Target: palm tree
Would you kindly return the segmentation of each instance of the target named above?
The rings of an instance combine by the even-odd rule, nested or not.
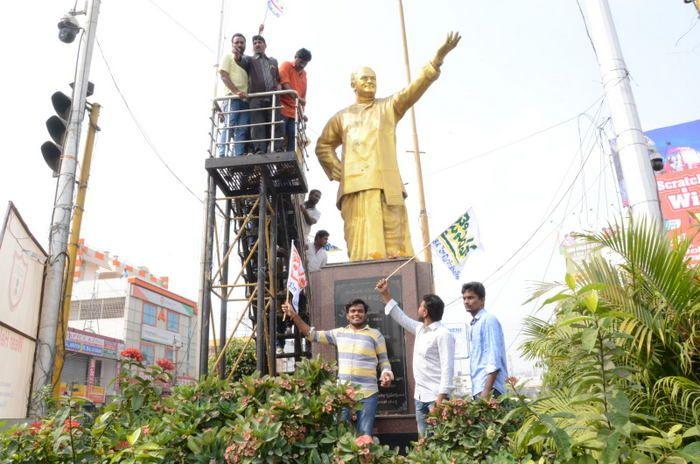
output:
[[[700,275],[686,257],[691,240],[671,240],[650,223],[642,222],[617,223],[598,233],[580,234],[576,237],[595,249],[567,278],[565,284],[544,284],[533,299],[558,288],[559,292],[547,300],[544,305],[554,305],[552,318],[545,320],[530,316],[525,323],[526,341],[522,347],[526,356],[539,362],[545,368],[544,395],[529,406],[531,414],[518,437],[522,445],[535,444],[541,448],[545,443],[536,437],[538,431],[565,431],[572,449],[596,450],[600,458],[606,449],[605,438],[619,435],[620,443],[627,442],[633,452],[633,436],[655,430],[667,430],[677,424],[690,428],[700,422]],[[555,432],[549,440],[557,440]]]

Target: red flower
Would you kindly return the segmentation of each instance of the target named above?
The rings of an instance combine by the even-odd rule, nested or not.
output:
[[[78,421],[67,418],[64,422],[64,431],[68,432],[72,429],[78,428],[81,424]]]
[[[121,351],[120,356],[138,361],[139,362],[143,362],[144,358],[143,354],[136,348],[128,348]]]
[[[35,421],[30,424],[29,428],[30,434],[35,435],[39,433],[39,432],[43,427],[43,422],[39,421]]]
[[[168,371],[173,370],[174,370],[175,366],[174,365],[171,361],[167,359],[162,358],[157,360],[156,359],[156,364],[164,370]]]
[[[115,451],[116,450],[120,450],[128,448],[130,445],[128,441],[124,440],[123,440],[119,442],[114,446]]]
[[[371,436],[369,435],[361,435],[355,439],[355,444],[360,447],[365,447],[370,445],[373,444],[373,440]]]

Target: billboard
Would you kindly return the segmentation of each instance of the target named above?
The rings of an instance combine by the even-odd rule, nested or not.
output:
[[[648,131],[645,134],[651,147],[657,151],[663,160],[663,170],[655,173],[657,187],[665,228],[671,237],[692,238],[692,243],[688,251],[688,256],[693,264],[700,264],[700,237],[698,233],[700,221],[700,120],[694,121]]]
[[[42,291],[44,266],[47,256],[43,249],[32,235],[14,205],[10,201],[0,234],[0,357],[3,361],[3,369],[14,374],[6,377],[0,383],[0,419],[14,419],[26,417],[31,387],[31,379],[38,326]]]

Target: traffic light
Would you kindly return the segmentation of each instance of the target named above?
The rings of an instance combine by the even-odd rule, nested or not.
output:
[[[46,126],[53,142],[47,141],[41,145],[41,150],[44,160],[53,172],[54,177],[58,176],[60,169],[60,162],[63,151],[63,146],[67,130],[72,101],[64,92],[56,91],[51,97],[52,104],[57,115],[51,116],[46,122]]]
[[[44,160],[53,172],[53,176],[57,177],[60,171],[60,161],[63,154],[65,140],[71,111],[72,99],[62,92],[58,91],[51,96],[52,105],[56,113],[56,115],[50,117],[46,122],[46,126],[50,136],[53,141],[47,141],[41,146],[41,150]],[[94,84],[88,81],[86,96],[88,97],[92,95],[94,91]],[[75,83],[70,83],[72,89]]]

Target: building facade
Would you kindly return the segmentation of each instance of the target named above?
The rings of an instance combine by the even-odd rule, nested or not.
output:
[[[117,385],[113,381],[117,376],[119,369],[119,352],[125,348],[123,340],[105,336],[69,327],[65,343],[65,353],[64,364],[61,376],[61,393],[65,395],[69,394],[86,398],[97,404],[103,404],[116,394]]]

